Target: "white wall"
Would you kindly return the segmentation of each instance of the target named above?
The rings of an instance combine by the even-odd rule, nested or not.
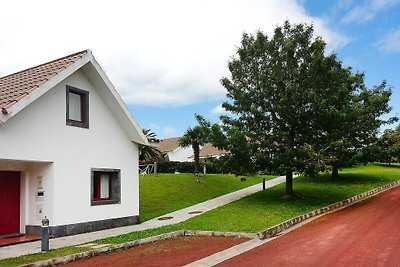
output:
[[[184,147],[180,147],[173,151],[169,152],[168,153],[168,157],[170,161],[176,161],[183,162],[194,161],[193,154],[193,150],[191,146],[183,148]]]
[[[46,206],[52,225],[59,225],[113,218],[138,215],[139,211],[138,158],[138,145],[129,140],[126,133],[122,129],[82,71],[77,71],[5,123],[0,126],[0,159],[36,160],[53,162],[53,175],[47,175],[46,179],[53,179],[52,183],[45,184],[50,192],[52,207]],[[117,204],[94,206],[90,206],[90,190],[91,168],[112,168],[121,169],[121,204]],[[66,125],[66,85],[68,85],[89,91],[89,129],[80,128]]]

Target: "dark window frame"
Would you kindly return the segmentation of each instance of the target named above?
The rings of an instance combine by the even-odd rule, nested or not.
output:
[[[66,125],[67,125],[84,128],[89,128],[89,92],[84,90],[67,85],[66,88]],[[70,93],[75,94],[80,96],[81,102],[81,121],[79,121],[73,120],[69,118],[69,97]]]
[[[117,204],[121,203],[121,169],[96,168],[91,168],[91,184],[90,188],[91,192],[91,206],[102,205],[113,204]],[[95,195],[95,186],[98,186],[98,180],[101,173],[105,173],[109,174],[109,184],[110,182],[109,188],[110,192],[109,194],[109,198],[100,198]],[[97,188],[97,192],[99,195],[99,188]],[[97,179],[97,184],[96,182]]]

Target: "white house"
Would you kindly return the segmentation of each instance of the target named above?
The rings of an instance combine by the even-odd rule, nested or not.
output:
[[[185,147],[180,146],[179,143],[180,137],[175,137],[173,138],[169,138],[160,140],[158,149],[162,152],[164,156],[167,161],[188,162],[194,162],[194,154],[193,150],[191,146]],[[204,146],[200,147],[199,158],[202,163],[206,158],[211,157],[218,158],[226,153],[225,151],[221,151],[213,146],[209,143]]]
[[[193,158],[190,157],[193,156],[193,150],[191,146],[185,147],[181,147],[179,144],[180,137],[175,137],[173,138],[169,138],[160,140],[158,149],[162,152],[164,156],[167,161],[188,162],[193,161]]]
[[[50,231],[53,236],[62,236],[139,223],[138,148],[138,144],[149,144],[140,128],[102,69],[88,49],[23,71],[0,78],[0,235],[9,235],[21,233],[39,233],[42,218],[47,215],[51,226]]]

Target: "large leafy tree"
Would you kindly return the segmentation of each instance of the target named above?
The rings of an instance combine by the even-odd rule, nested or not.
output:
[[[318,130],[313,145],[323,169],[330,165],[332,168],[332,175],[335,179],[339,177],[339,168],[345,166],[350,166],[366,159],[364,154],[375,141],[380,126],[386,123],[390,123],[398,119],[394,117],[384,120],[382,119],[382,115],[388,113],[391,109],[388,103],[391,95],[391,89],[386,87],[386,81],[371,89],[367,88],[364,82],[364,73],[353,73],[350,67],[346,68],[342,67],[341,63],[337,61],[331,71],[326,74],[324,84],[319,91],[324,94],[317,98],[321,100],[315,103],[315,111],[319,118],[314,126]]]
[[[211,126],[209,122],[204,119],[201,115],[196,114],[195,117],[197,121],[198,125],[194,127],[189,127],[179,141],[180,146],[185,147],[191,146],[193,150],[194,156],[194,173],[199,173],[199,168],[200,164],[199,161],[200,147],[205,145],[208,142],[210,134],[210,128]]]
[[[379,150],[379,160],[383,162],[388,163],[389,165],[394,161],[399,161],[400,159],[400,126],[399,126],[395,129],[386,129],[382,135],[379,139],[377,143]]]
[[[227,133],[238,128],[245,137],[246,147],[256,168],[283,173],[286,173],[285,197],[290,198],[294,196],[292,172],[316,171],[327,165],[333,165],[335,170],[341,162],[353,156],[355,151],[367,145],[369,137],[373,136],[382,122],[378,117],[390,110],[387,104],[391,93],[384,84],[371,90],[365,87],[363,74],[352,74],[351,68],[344,68],[335,54],[326,55],[325,49],[326,43],[319,37],[314,37],[313,26],[302,24],[291,25],[287,20],[283,26],[277,26],[272,37],[260,32],[255,35],[243,34],[241,45],[237,51],[237,55],[231,59],[228,65],[231,75],[220,80],[227,91],[228,100],[222,106],[234,115],[221,117]]]
[[[290,198],[294,196],[293,187],[293,171],[304,171],[310,159],[312,139],[318,134],[315,128],[316,118],[315,105],[322,93],[318,92],[319,87],[324,85],[323,77],[332,67],[336,63],[336,59],[334,55],[327,58],[324,54],[325,43],[321,38],[313,36],[313,27],[302,24],[291,26],[287,20],[282,27],[277,26],[271,39],[265,34],[258,31],[255,37],[247,33],[243,34],[241,46],[237,51],[237,57],[231,59],[228,66],[231,73],[231,77],[222,78],[222,84],[227,90],[227,95],[230,101],[223,103],[223,107],[235,115],[222,117],[223,123],[229,128],[239,128],[246,136],[248,146],[254,158],[270,169],[286,173],[286,180],[285,197]]]

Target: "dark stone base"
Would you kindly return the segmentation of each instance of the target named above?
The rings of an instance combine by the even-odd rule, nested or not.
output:
[[[72,224],[56,226],[50,226],[49,229],[51,237],[58,237],[78,234],[96,231],[125,226],[130,225],[138,224],[140,221],[139,216],[130,216],[126,217],[111,219],[97,221],[87,222]],[[34,234],[41,235],[41,227],[34,225],[26,225],[26,234]]]

